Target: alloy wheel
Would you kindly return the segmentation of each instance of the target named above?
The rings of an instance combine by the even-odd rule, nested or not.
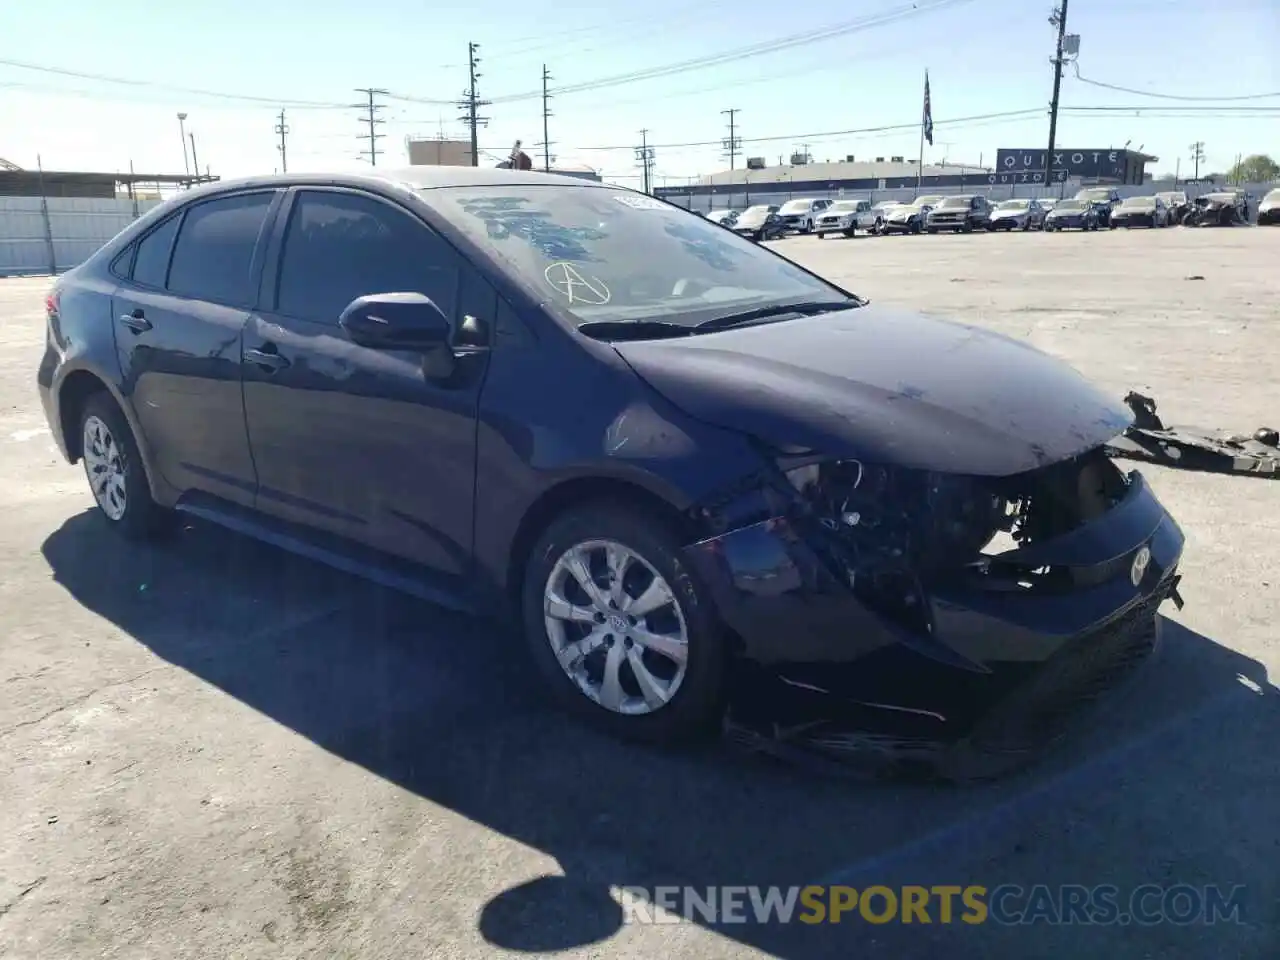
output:
[[[84,421],[82,446],[84,466],[95,500],[106,516],[113,521],[118,521],[124,516],[127,506],[127,493],[123,451],[107,425],[99,417],[91,416]]]
[[[678,691],[688,670],[688,631],[684,616],[668,583],[655,567],[629,547],[615,541],[601,539],[581,542],[567,549],[554,565],[545,583],[543,608],[547,635],[560,666],[586,697],[611,712],[632,716],[650,714],[664,707]]]

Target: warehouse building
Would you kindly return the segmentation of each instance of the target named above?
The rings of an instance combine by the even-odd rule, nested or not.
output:
[[[665,185],[654,190],[655,195],[698,211],[724,207],[740,208],[754,204],[780,204],[799,197],[835,198],[848,196],[905,199],[917,192],[940,193],[983,192],[997,199],[1015,194],[1036,195],[1088,183],[1143,184],[1146,164],[1158,159],[1137,151],[1105,149],[1055,151],[1053,183],[1045,188],[1045,150],[999,149],[995,168],[963,164],[924,164],[900,156],[859,161],[851,155],[841,162],[811,163],[805,155],[793,155],[791,163],[768,166],[762,158],[749,158],[746,167],[718,172],[683,185]]]

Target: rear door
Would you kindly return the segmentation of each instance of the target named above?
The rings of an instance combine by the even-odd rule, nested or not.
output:
[[[404,208],[378,196],[349,189],[297,188],[292,192],[269,256],[271,266],[264,280],[263,309],[252,318],[244,340],[246,417],[259,481],[258,509],[274,516],[369,545],[450,574],[461,573],[470,559],[478,398],[489,356],[483,350],[459,352],[456,370],[447,377],[427,368],[421,353],[367,348],[353,343],[337,320],[355,298],[375,293],[418,292],[426,294],[459,325],[466,316],[492,326],[496,315],[497,292],[442,238]]]
[[[116,341],[126,391],[151,454],[152,467],[178,492],[200,490],[246,506],[253,503],[256,480],[245,427],[240,364],[240,338],[254,300],[261,263],[261,240],[279,192],[268,190],[222,196],[188,205],[152,229],[136,243],[122,283],[112,298]]]

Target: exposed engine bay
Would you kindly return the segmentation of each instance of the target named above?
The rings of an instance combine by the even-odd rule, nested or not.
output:
[[[960,579],[986,590],[1067,590],[1080,582],[1069,568],[1023,562],[1022,549],[1058,538],[1107,513],[1123,500],[1129,487],[1125,476],[1100,449],[1038,470],[1008,478],[970,477],[869,465],[853,460],[831,461],[790,469],[786,474],[799,495],[794,523],[862,602],[906,628],[930,631],[925,596],[930,584]]]

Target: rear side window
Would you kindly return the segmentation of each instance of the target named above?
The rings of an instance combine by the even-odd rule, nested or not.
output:
[[[335,325],[344,309],[357,297],[378,293],[415,292],[428,295],[447,316],[455,316],[460,269],[459,256],[439,236],[411,216],[371,197],[341,192],[301,191],[294,200],[280,265],[277,309],[281,314]]]
[[[167,289],[178,295],[228,304],[247,305],[255,300],[251,274],[253,254],[272,199],[272,193],[256,193],[202,202],[190,208],[184,218],[173,254]]]
[[[174,240],[177,233],[180,217],[174,216],[146,235],[138,244],[132,274],[132,278],[135,283],[158,288],[164,287]]]

